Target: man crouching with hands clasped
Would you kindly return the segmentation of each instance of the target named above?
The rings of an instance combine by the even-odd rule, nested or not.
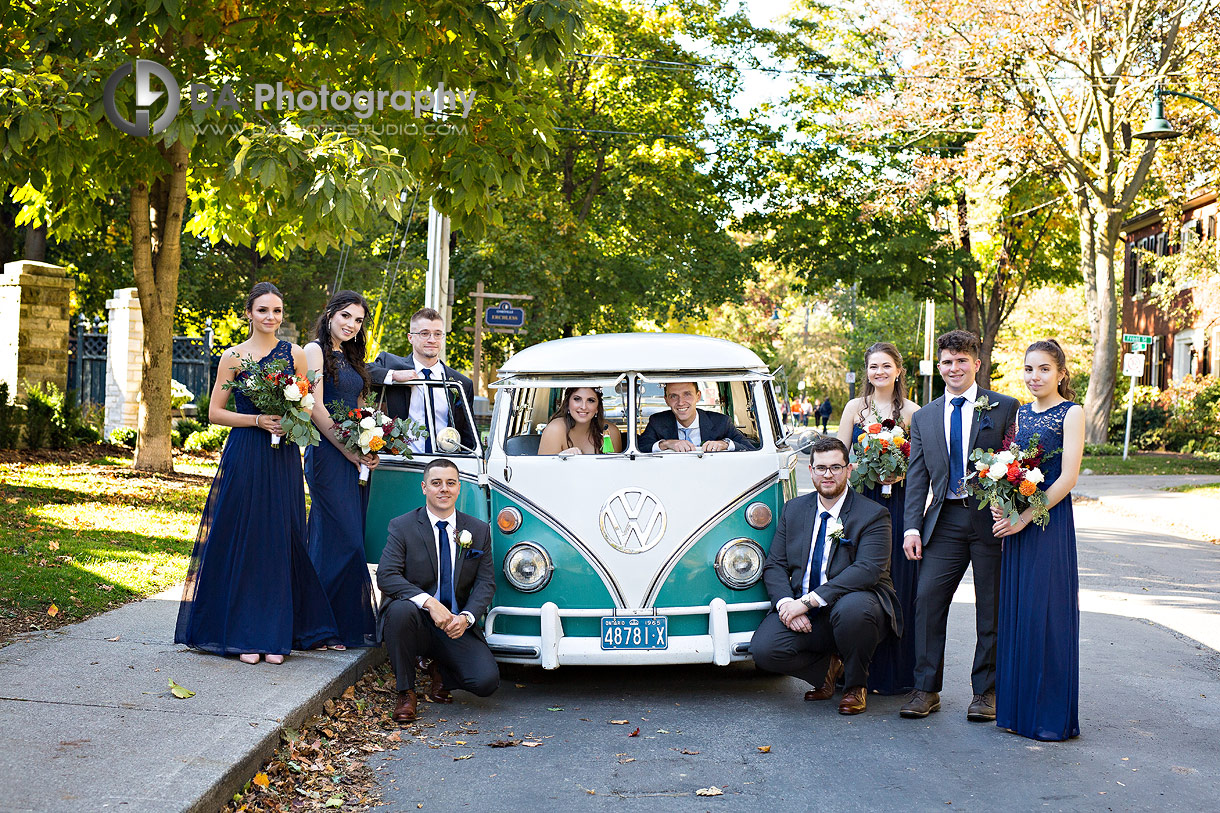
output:
[[[432,657],[430,701],[451,703],[450,688],[460,688],[480,696],[488,696],[499,687],[498,667],[476,622],[486,612],[495,590],[491,550],[491,533],[487,523],[453,509],[461,487],[458,468],[447,458],[435,458],[425,467],[422,486],[426,505],[393,519],[388,526],[388,540],[379,563],[377,580],[382,596],[378,614],[379,632],[384,639],[396,678],[398,697],[393,720],[406,723],[416,718],[415,678],[417,657]]]
[[[888,510],[846,487],[851,470],[845,445],[835,437],[818,437],[811,446],[811,472],[816,492],[792,499],[784,506],[762,577],[775,611],[768,614],[752,638],[751,652],[756,663],[764,669],[798,677],[819,688],[805,693],[806,701],[831,698],[840,669],[844,674],[846,689],[838,707],[841,715],[865,712],[869,666],[876,647],[887,634],[902,635],[902,621],[890,575],[891,524]]]

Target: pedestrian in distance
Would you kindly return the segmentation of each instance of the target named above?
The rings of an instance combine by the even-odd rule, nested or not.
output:
[[[813,415],[814,407],[807,395],[802,397],[801,402],[801,412],[803,425],[807,427],[810,423],[810,419]]]
[[[348,450],[334,434],[331,407],[337,403],[346,411],[363,406],[370,385],[365,366],[367,302],[356,291],[339,291],[329,300],[315,327],[315,339],[303,348],[309,369],[318,373],[312,417],[322,436],[320,444],[306,448],[304,472],[311,498],[307,529],[307,550],[328,596],[338,627],[340,643],[335,648],[376,645],[376,629],[372,589],[364,548],[365,517],[370,489],[358,483],[360,464],[374,471],[380,459],[376,453],[360,455]]]
[[[1032,523],[1033,508],[1024,510],[1013,523],[993,508],[994,534],[1003,540],[997,656],[997,726],[1036,740],[1059,741],[1078,736],[1079,656],[1079,616],[1076,538],[1070,492],[1077,482],[1084,446],[1084,417],[1081,405],[1074,403],[1065,354],[1057,341],[1053,339],[1031,343],[1024,358],[1024,381],[1035,401],[1018,408],[1014,441],[1023,448],[1036,436],[1046,455],[1039,466],[1045,478],[1041,485],[1047,499],[1049,518],[1044,529]]]
[[[476,446],[476,435],[456,390],[450,387],[406,385],[416,380],[457,382],[465,393],[467,404],[474,404],[473,381],[442,361],[440,357],[446,334],[444,320],[439,312],[431,308],[422,308],[411,316],[408,338],[413,352],[405,358],[382,350],[368,366],[368,375],[375,386],[381,388],[385,414],[393,418],[411,418],[421,425],[437,431],[452,426],[458,431],[461,445],[472,453]],[[409,443],[410,451],[420,454],[432,455],[440,451],[430,433]]]
[[[886,507],[890,512],[891,530],[890,574],[906,629],[901,637],[888,637],[880,644],[874,656],[870,673],[869,690],[888,695],[905,693],[914,688],[915,638],[911,625],[914,615],[920,562],[906,558],[903,545],[906,488],[903,475],[892,478],[881,485],[860,488],[860,493]],[[905,434],[919,405],[906,398],[905,368],[898,348],[890,342],[877,342],[866,350],[863,395],[846,403],[840,419],[838,437],[849,449],[864,435],[869,425],[892,421],[891,426],[902,426]],[[890,493],[885,495],[883,485],[888,485]]]
[[[818,415],[821,426],[821,431],[823,435],[828,434],[828,423],[833,412],[833,404],[828,393],[818,406]]]
[[[945,385],[945,393],[916,412],[911,421],[911,446],[906,485],[904,551],[907,558],[920,562],[914,620],[916,653],[915,688],[899,712],[905,718],[922,718],[940,709],[948,615],[952,597],[968,566],[973,568],[976,618],[976,643],[971,678],[973,697],[967,712],[968,721],[994,721],[997,607],[1000,579],[1000,546],[989,515],[963,483],[972,449],[998,449],[1013,423],[1017,407],[1016,399],[980,388],[975,379],[980,367],[981,342],[969,331],[953,330],[937,338],[938,369]]]
[[[398,693],[392,718],[398,722],[410,722],[418,714],[415,681],[418,657],[431,657],[429,699],[436,703],[452,702],[451,689],[460,688],[483,698],[493,693],[499,686],[499,670],[477,622],[486,613],[495,591],[489,524],[454,509],[462,486],[456,464],[439,456],[425,466],[422,487],[426,505],[390,520],[387,542],[376,573],[382,597],[377,620],[395,674]]]
[[[889,573],[891,534],[888,510],[847,487],[851,470],[845,445],[835,437],[816,437],[811,446],[810,469],[816,491],[790,500],[783,508],[763,572],[763,579],[773,610],[763,619],[750,644],[755,663],[764,669],[801,678],[816,688],[805,692],[805,700],[816,701],[832,698],[840,672],[846,688],[838,706],[840,714],[853,715],[866,711],[869,666],[878,643],[889,635],[902,635],[902,623]],[[842,660],[831,658],[837,652]]]
[[[225,388],[240,372],[240,361],[249,356],[264,366],[281,359],[298,375],[305,376],[308,367],[303,349],[275,336],[283,320],[283,295],[270,282],[260,282],[251,289],[243,308],[251,330],[249,338],[224,352],[210,399],[208,421],[231,427],[203,512],[187,575],[175,630],[175,643],[222,655],[238,654],[242,662],[256,664],[264,655],[268,663],[279,664],[292,649],[306,649],[338,640],[335,621],[325,592],[305,549],[306,514],[300,455],[295,447],[273,449],[268,435],[284,435],[279,415],[263,415],[240,390],[234,392],[235,411],[227,408],[229,393]]]

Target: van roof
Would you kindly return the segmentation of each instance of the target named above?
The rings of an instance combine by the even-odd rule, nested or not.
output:
[[[550,374],[565,373],[616,374],[628,371],[673,371],[748,370],[766,373],[768,368],[756,353],[735,343],[722,339],[686,334],[660,333],[623,333],[572,337],[545,342],[526,348],[515,354],[499,369],[500,376],[542,373]]]

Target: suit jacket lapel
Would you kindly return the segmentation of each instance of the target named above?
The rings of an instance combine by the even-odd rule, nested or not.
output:
[[[712,425],[711,427],[712,419],[711,414],[697,409],[697,414],[701,443],[714,439],[710,436],[714,433]]]
[[[453,576],[455,595],[457,594],[457,587],[462,569],[465,559],[460,545],[457,545],[454,560]],[[455,511],[454,516],[454,524],[455,540],[460,539],[460,534],[464,527],[461,518],[461,514]]]
[[[941,464],[937,471],[942,472],[947,476],[948,470],[948,440],[944,428],[944,421],[945,399],[943,395],[930,403],[933,408],[934,416],[928,416],[934,420],[933,428],[935,443],[925,443],[923,447],[927,450],[935,449],[936,458]]]
[[[417,509],[419,514],[418,519],[420,527],[421,540],[425,545],[432,568],[432,572],[434,579],[438,579],[439,569],[439,561],[437,555],[437,546],[435,542],[436,538],[435,530],[430,526],[427,512],[425,508]]]
[[[969,441],[967,445],[967,450],[974,449],[980,429],[980,425],[983,419],[988,413],[984,410],[976,410],[972,423]],[[977,391],[976,398],[987,396],[989,397],[994,394],[980,387]],[[963,405],[963,409],[974,409],[974,404],[967,403]]]
[[[796,552],[798,556],[798,562],[800,578],[803,579],[805,568],[809,563],[812,552],[814,524],[820,503],[816,492],[811,495],[811,500],[804,511],[800,516],[796,528],[799,538]],[[813,578],[811,573],[811,583]]]

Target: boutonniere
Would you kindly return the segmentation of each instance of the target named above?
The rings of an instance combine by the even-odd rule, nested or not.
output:
[[[992,424],[988,415],[989,411],[995,408],[998,404],[990,402],[989,398],[984,394],[978,397],[974,403],[976,418],[980,419],[979,424],[979,429],[988,429],[992,428]]]
[[[843,523],[836,517],[831,517],[827,522],[827,537],[829,541],[841,543],[845,541],[843,534]]]
[[[464,558],[477,558],[482,555],[483,551],[472,548],[473,537],[468,529],[464,529],[459,532],[457,542],[458,548],[462,553]]]

